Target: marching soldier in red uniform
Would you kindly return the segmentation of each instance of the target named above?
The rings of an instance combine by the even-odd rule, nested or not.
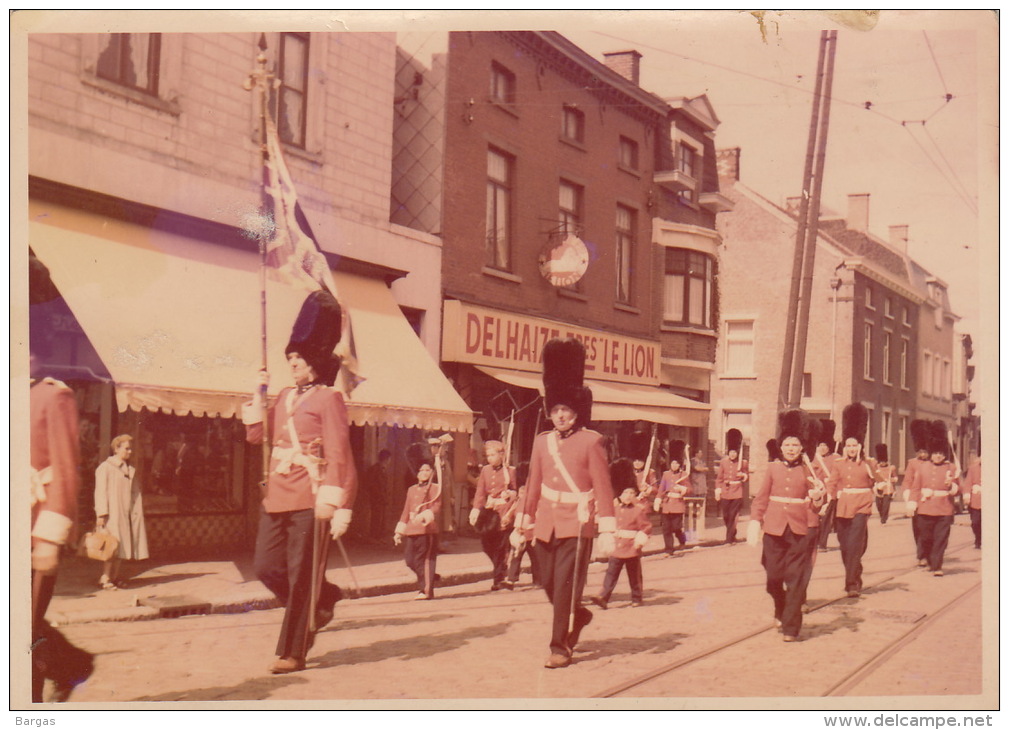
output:
[[[737,523],[743,501],[743,486],[749,478],[749,466],[747,461],[742,458],[742,448],[743,434],[737,429],[730,429],[726,434],[726,446],[727,454],[720,460],[716,477],[715,499],[720,502],[722,516],[726,529],[725,543],[730,544],[737,542]]]
[[[910,487],[913,496],[918,505],[917,510],[920,519],[919,532],[922,550],[929,570],[937,577],[943,576],[943,561],[954,516],[954,498],[959,490],[958,470],[949,460],[951,453],[946,434],[946,426],[942,421],[937,420],[930,423],[928,443],[929,460],[918,467]]]
[[[868,519],[871,514],[873,501],[873,489],[875,482],[875,465],[869,460],[863,458],[862,447],[868,423],[868,411],[862,404],[856,403],[845,407],[842,418],[843,458],[834,462],[827,483],[828,493],[837,504],[835,521],[842,559],[845,569],[845,591],[849,597],[859,597],[862,587],[862,558],[867,547],[868,531]]]
[[[981,474],[981,461],[980,454],[968,469],[964,478],[962,487],[964,503],[968,509],[971,521],[971,525],[974,536],[974,549],[981,549],[981,503],[982,499]]]
[[[416,476],[417,482],[407,490],[402,513],[394,533],[394,542],[399,547],[405,540],[404,561],[417,577],[419,590],[414,600],[429,600],[434,598],[434,586],[437,581],[436,562],[440,529],[439,516],[443,508],[443,486],[435,480],[435,461],[438,457],[432,451],[428,443],[418,442],[408,447],[406,457],[409,468]]]
[[[643,581],[641,561],[642,549],[647,543],[652,531],[652,526],[645,507],[637,501],[638,488],[637,479],[632,463],[626,459],[618,459],[611,466],[611,478],[614,490],[620,492],[615,509],[616,522],[615,549],[609,559],[601,594],[590,598],[593,603],[605,610],[615,587],[621,571],[626,567],[631,590],[631,607],[643,606]]]
[[[663,474],[653,506],[654,511],[660,515],[665,550],[668,556],[675,556],[675,545],[674,538],[679,541],[681,549],[686,547],[686,536],[683,529],[683,523],[686,506],[685,498],[690,492],[690,475],[689,456],[686,452],[687,448],[685,442],[676,440],[669,443],[669,469]]]
[[[357,486],[357,474],[349,439],[349,422],[342,394],[332,386],[342,363],[332,352],[340,339],[342,311],[332,294],[320,289],[307,298],[295,323],[286,351],[295,385],[282,390],[268,413],[273,446],[254,559],[256,575],[286,607],[276,651],[278,658],[269,668],[270,673],[280,674],[302,670],[314,637],[311,626],[318,630],[332,620],[334,604],[343,596],[339,588],[316,574],[323,570],[329,542],[322,533],[327,529],[336,540],[349,528]],[[259,390],[243,410],[247,442],[263,443],[262,395]],[[267,376],[264,371],[260,380],[264,385]],[[313,590],[313,578],[321,583]]]
[[[504,466],[505,448],[501,441],[494,440],[486,442],[484,446],[487,463],[481,470],[468,522],[480,535],[483,550],[491,561],[493,568],[492,591],[514,587],[507,583],[508,560],[510,549],[509,537],[512,509],[517,497],[516,471],[514,467]],[[484,523],[492,511],[498,518]]]
[[[810,478],[813,474],[803,461],[804,438],[811,431],[806,414],[798,409],[779,414],[779,440],[783,461],[771,461],[753,499],[747,537],[749,544],[756,546],[763,531],[762,562],[767,576],[766,587],[774,602],[774,617],[781,629],[786,643],[798,640],[802,622],[802,606],[805,601],[805,586],[808,581],[808,564],[812,557],[811,540],[815,539],[815,531],[809,528],[811,507],[818,507],[825,494]]]
[[[44,375],[41,358],[51,353],[51,322],[45,305],[59,296],[51,280],[48,269],[29,251],[30,347],[30,393],[29,416],[30,481],[31,507],[32,657],[32,702],[42,702],[45,679],[53,681],[52,701],[65,702],[75,688],[93,673],[93,658],[91,654],[73,645],[45,620],[57,578],[61,548],[72,541],[76,517],[79,487],[79,427],[77,403],[73,391],[64,383]]]
[[[911,519],[912,533],[916,548],[916,557],[919,567],[927,567],[928,563],[923,550],[921,542],[920,528],[921,522],[918,515],[918,504],[917,495],[912,489],[916,473],[921,466],[929,461],[929,424],[927,420],[916,419],[911,421],[910,428],[912,442],[916,452],[916,456],[907,462],[902,483],[907,512]]]
[[[877,465],[876,469],[874,491],[877,510],[879,514],[881,524],[886,524],[888,519],[896,482],[897,482],[896,467],[889,463],[887,445],[882,443],[875,446],[875,453]]]
[[[828,479],[833,462],[841,457],[836,453],[837,447],[835,439],[836,423],[829,419],[820,419],[812,425],[816,432],[816,438],[817,442],[815,454],[812,458],[812,466],[815,476],[820,480],[825,483]],[[835,527],[836,502],[828,493],[827,500],[820,511],[820,516],[817,541],[818,546],[821,551],[826,551],[829,538]]]
[[[543,376],[545,405],[554,429],[537,435],[533,443],[527,491],[511,537],[513,547],[519,548],[525,540],[524,529],[532,526],[543,585],[553,608],[550,655],[545,664],[548,669],[568,666],[582,630],[592,621],[592,612],[580,605],[594,536],[599,531],[598,555],[606,557],[613,552],[615,525],[613,495],[603,435],[587,427],[591,418],[591,392],[583,386],[585,350],[579,339],[550,340],[543,348]]]

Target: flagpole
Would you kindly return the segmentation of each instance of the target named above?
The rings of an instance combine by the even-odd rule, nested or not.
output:
[[[266,115],[268,111],[268,97],[267,86],[269,75],[266,68],[267,61],[265,33],[262,33],[258,44],[259,50],[256,60],[257,68],[249,76],[244,86],[248,90],[256,88],[260,96],[260,130],[261,158],[265,164],[267,154],[266,133]],[[267,260],[266,232],[261,230],[258,238],[260,258],[261,341],[261,372],[265,374],[268,370],[266,274]],[[268,386],[267,378],[263,377],[259,385],[259,392],[262,411],[261,415],[263,427],[262,454],[262,474],[261,489],[265,491],[269,473],[271,449],[269,434],[267,390]]]

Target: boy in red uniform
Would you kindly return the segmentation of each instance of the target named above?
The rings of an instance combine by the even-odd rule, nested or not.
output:
[[[859,597],[862,587],[862,558],[867,547],[868,531],[868,520],[872,510],[875,475],[874,464],[863,457],[862,446],[868,423],[868,410],[858,402],[845,407],[842,417],[843,458],[834,462],[826,484],[830,497],[837,502],[835,523],[842,559],[845,569],[845,590],[848,597]]]
[[[927,420],[915,419],[910,422],[911,439],[917,455],[907,462],[902,483],[907,512],[911,519],[912,533],[916,548],[916,559],[919,567],[927,567],[928,563],[921,544],[920,526],[921,522],[918,513],[917,494],[912,492],[912,486],[918,469],[929,460],[929,424]]]
[[[737,523],[743,501],[743,486],[748,479],[749,463],[742,458],[742,446],[743,434],[737,429],[730,429],[726,434],[726,444],[727,454],[720,460],[716,477],[715,499],[720,503],[721,511],[726,530],[725,544],[734,544],[737,540]]]
[[[491,561],[493,568],[492,591],[514,587],[506,582],[510,549],[509,538],[510,522],[517,495],[516,468],[504,465],[505,450],[502,441],[492,440],[486,442],[484,446],[487,463],[481,470],[468,522],[480,535],[483,550]],[[498,516],[497,524],[486,527],[478,523],[483,508],[495,511]]]
[[[548,669],[568,667],[581,632],[592,620],[592,612],[580,605],[594,537],[598,526],[599,538],[596,553],[605,558],[613,551],[615,525],[613,495],[603,436],[587,427],[591,418],[591,392],[584,386],[585,346],[576,338],[548,340],[543,349],[544,402],[554,429],[537,435],[533,443],[527,492],[519,509],[511,540],[517,550],[525,541],[524,529],[532,527],[543,586],[553,607],[550,655],[545,664]]]
[[[676,555],[674,537],[679,541],[681,549],[686,547],[686,538],[683,528],[683,522],[685,510],[685,498],[690,492],[690,476],[689,457],[686,453],[686,444],[682,441],[671,441],[669,448],[669,470],[664,473],[653,506],[654,511],[660,514],[665,550],[668,556]]]
[[[615,587],[621,571],[626,567],[631,590],[631,607],[643,606],[643,583],[641,563],[642,548],[646,545],[653,529],[645,509],[637,500],[638,489],[632,463],[625,459],[619,459],[611,465],[611,478],[614,488],[620,495],[617,501],[615,511],[616,520],[615,549],[609,560],[602,590],[598,596],[590,597],[593,603],[605,610]]]
[[[357,487],[357,472],[350,445],[349,420],[343,396],[333,385],[342,363],[333,353],[341,335],[342,309],[329,291],[317,290],[306,299],[292,329],[292,335],[285,350],[295,386],[283,389],[268,413],[273,444],[253,563],[258,578],[286,607],[276,652],[279,658],[268,668],[271,673],[280,674],[304,670],[307,652],[314,642],[314,633],[331,621],[335,603],[343,597],[340,589],[320,575],[315,606],[311,605],[313,573],[324,570],[329,542],[319,534],[327,529],[335,540],[344,535],[350,524]],[[258,444],[264,439],[262,397],[269,374],[262,372],[259,389],[242,410],[247,442]],[[321,550],[315,551],[316,541],[321,542]]]
[[[981,549],[981,461],[980,454],[968,469],[963,482],[962,488],[964,504],[968,509],[971,521],[971,525],[974,536],[974,549]]]
[[[829,419],[820,419],[811,425],[815,429],[817,442],[812,460],[813,472],[817,479],[825,483],[829,476],[831,467],[834,461],[842,457],[835,452],[837,446],[835,441],[836,423]],[[835,528],[836,501],[828,493],[827,500],[820,509],[817,545],[821,551],[826,551],[829,537]]]
[[[417,482],[408,489],[401,515],[394,532],[394,543],[398,546],[405,542],[404,561],[417,577],[420,589],[414,600],[433,600],[436,577],[436,562],[440,529],[438,518],[442,509],[442,486],[433,479],[435,474],[435,456],[426,442],[417,442],[408,447],[406,457],[409,468],[416,476]]]
[[[875,453],[877,464],[875,478],[874,492],[876,499],[876,505],[882,525],[887,523],[891,503],[897,478],[895,466],[888,462],[888,445],[880,443],[875,446]]]
[[[918,506],[917,512],[920,519],[919,531],[922,552],[928,568],[937,577],[943,576],[943,561],[954,516],[954,498],[960,489],[955,466],[948,461],[951,454],[946,434],[946,425],[938,419],[929,425],[928,449],[931,459],[918,467],[910,487],[912,495]]]

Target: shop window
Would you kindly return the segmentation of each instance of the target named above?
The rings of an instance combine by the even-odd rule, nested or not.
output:
[[[279,67],[280,86],[278,104],[278,129],[282,142],[304,149],[306,144],[308,72],[309,68],[309,33],[284,32],[280,34]]]
[[[489,149],[488,157],[486,215],[486,264],[495,268],[507,271],[511,270],[511,223],[513,160],[508,156],[494,149]]]
[[[712,258],[702,253],[686,249],[666,248],[663,318],[666,323],[692,325],[710,328],[713,320],[713,304],[714,266]]]
[[[616,242],[617,288],[616,295],[617,301],[627,304],[631,304],[631,288],[632,254],[634,247],[636,223],[636,211],[618,204],[616,212]]]
[[[161,33],[113,33],[107,35],[104,45],[98,57],[95,73],[100,78],[157,97],[160,72]]]

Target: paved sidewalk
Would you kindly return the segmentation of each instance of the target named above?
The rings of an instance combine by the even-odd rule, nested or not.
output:
[[[98,584],[101,573],[101,563],[72,555],[64,562],[47,616],[56,626],[101,621],[128,621],[175,617],[192,614],[231,613],[279,607],[276,599],[255,576],[250,550],[227,559],[172,562],[152,560],[124,564],[130,577],[124,588],[103,591]],[[354,596],[354,578],[361,597],[416,591],[416,578],[405,565],[401,548],[374,544],[346,544],[353,571],[353,579],[335,542],[331,545],[326,577],[341,587],[349,598]],[[461,537],[443,542],[436,566],[443,587],[492,580],[491,567],[477,537]],[[725,534],[721,521],[709,516],[706,528],[689,545],[695,549],[721,544]],[[644,551],[646,555],[662,552],[664,543],[657,525]],[[524,558],[522,582],[529,582],[529,561]],[[741,535],[745,530],[745,515],[740,519]]]

